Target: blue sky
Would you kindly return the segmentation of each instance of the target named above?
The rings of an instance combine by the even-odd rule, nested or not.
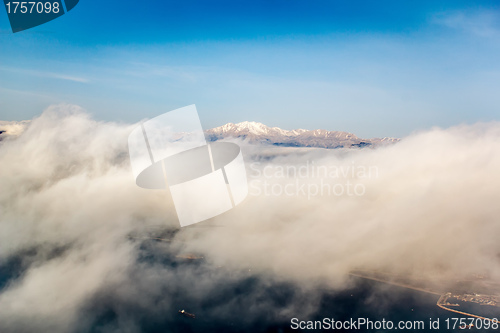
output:
[[[196,103],[204,127],[214,127],[230,122],[251,120],[288,129],[300,128],[350,131],[362,137],[389,136],[404,136],[414,131],[437,126],[446,127],[462,123],[500,120],[500,8],[497,1],[308,1],[304,0],[228,1],[98,1],[82,0],[71,12],[47,24],[16,34],[11,33],[6,12],[0,9],[0,120],[29,119],[41,113],[44,108],[54,103],[70,103],[82,106],[100,120],[135,122],[186,105]]]

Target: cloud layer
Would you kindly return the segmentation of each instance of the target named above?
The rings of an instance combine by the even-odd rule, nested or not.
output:
[[[500,155],[500,123],[487,123],[415,133],[395,145],[373,150],[273,149],[269,147],[244,146],[247,166],[299,166],[309,163],[344,168],[355,165],[377,166],[377,177],[346,176],[327,180],[332,183],[349,180],[366,188],[364,195],[317,195],[309,199],[301,195],[251,195],[237,208],[199,226],[172,233],[167,242],[154,246],[137,236],[159,228],[175,230],[178,224],[174,208],[167,192],[140,189],[134,184],[127,153],[127,136],[135,125],[94,121],[79,107],[63,105],[50,108],[32,122],[18,138],[0,142],[0,268],[0,331],[5,332],[49,331],[53,332],[86,331],[96,322],[95,310],[113,303],[117,325],[110,327],[104,326],[101,331],[141,332],[143,324],[126,314],[139,308],[150,316],[173,316],[178,306],[174,301],[179,293],[199,304],[228,283],[237,283],[249,272],[263,281],[291,284],[298,290],[282,309],[281,315],[293,315],[305,295],[299,290],[313,290],[319,286],[341,290],[350,284],[346,273],[357,268],[417,273],[429,277],[459,277],[478,272],[500,279],[498,235],[500,231],[498,198]],[[249,311],[249,318],[265,316],[270,306],[261,295],[269,291],[265,284],[249,298],[257,305]],[[218,319],[239,301],[236,294],[207,311]],[[195,253],[206,258],[202,264],[172,264],[176,254]],[[249,168],[250,181],[260,180],[283,186],[296,179],[258,176]],[[190,288],[182,289],[180,281],[189,281]],[[313,297],[308,304],[315,304]]]

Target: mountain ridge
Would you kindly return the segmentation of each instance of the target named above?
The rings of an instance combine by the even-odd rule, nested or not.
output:
[[[360,138],[354,134],[343,131],[330,131],[322,129],[309,130],[305,129],[299,129],[287,130],[276,127],[270,127],[262,123],[251,121],[245,121],[236,124],[230,123],[204,131],[208,141],[212,142],[221,140],[236,139],[240,139],[249,143],[260,144],[258,143],[287,147],[309,147],[333,149],[338,148],[352,148],[373,147],[397,143],[400,139],[387,137],[366,139]],[[0,141],[5,138],[10,137],[14,138],[20,135],[30,123],[29,119],[26,121],[0,121]]]
[[[279,146],[300,147],[308,147],[327,148],[331,149],[338,148],[348,148],[387,145],[398,142],[401,139],[388,137],[382,138],[362,139],[351,133],[342,131],[330,131],[322,129],[309,130],[303,129],[285,130],[278,127],[270,127],[258,122],[246,121],[235,124],[230,123],[204,131],[207,138],[210,142],[233,138],[241,139],[250,143],[266,143]]]

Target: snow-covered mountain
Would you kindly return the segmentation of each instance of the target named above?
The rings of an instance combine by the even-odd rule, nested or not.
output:
[[[351,133],[339,131],[315,130],[298,129],[294,130],[286,130],[276,127],[269,127],[261,123],[245,121],[237,124],[231,123],[205,131],[206,136],[209,141],[216,141],[231,138],[238,138],[246,141],[250,143],[266,143],[279,146],[302,147],[337,148],[376,146],[394,143],[399,141],[399,139],[393,138],[384,138],[362,139]]]
[[[294,130],[286,130],[276,127],[269,127],[261,123],[245,121],[237,124],[229,123],[225,125],[204,131],[208,141],[215,141],[234,138],[241,139],[249,143],[265,143],[276,146],[295,147],[341,148],[376,146],[391,144],[399,141],[399,139],[393,138],[384,138],[362,139],[351,133],[339,131],[313,130],[298,129]],[[4,121],[0,121],[0,141],[8,137],[13,138],[19,136],[24,130],[29,125],[30,121],[11,122]]]
[[[16,137],[20,135],[28,125],[30,122],[29,120],[26,120],[22,121],[0,121],[0,141],[5,138],[10,137]]]

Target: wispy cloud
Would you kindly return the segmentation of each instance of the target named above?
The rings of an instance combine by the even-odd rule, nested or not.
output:
[[[10,94],[20,94],[25,95],[32,96],[45,99],[49,99],[52,97],[47,94],[41,93],[35,91],[27,90],[20,90],[7,88],[0,86],[0,92],[4,92]]]
[[[76,76],[57,73],[45,71],[32,70],[28,69],[23,69],[11,67],[0,67],[0,71],[4,71],[22,74],[32,76],[47,78],[59,79],[64,80],[82,83],[87,83],[90,81],[86,78]]]
[[[91,325],[102,327],[101,332],[146,332],[148,326],[171,325],[162,331],[183,332],[186,324],[178,316],[179,306],[198,306],[206,321],[230,322],[235,314],[245,313],[245,324],[269,318],[291,318],[298,314],[307,318],[322,302],[286,296],[286,302],[275,302],[277,289],[268,292],[254,281],[265,281],[266,288],[275,286],[275,281],[285,281],[294,289],[314,295],[318,287],[346,291],[351,287],[346,274],[354,269],[392,269],[395,274],[414,272],[423,278],[443,278],[450,282],[483,272],[494,281],[500,278],[498,204],[499,175],[500,123],[480,124],[415,133],[395,145],[379,149],[284,151],[272,154],[265,145],[242,146],[248,166],[251,194],[240,207],[214,219],[215,224],[226,228],[191,228],[180,231],[168,242],[145,241],[133,235],[148,235],[160,223],[166,228],[179,228],[175,208],[167,193],[139,189],[132,178],[127,154],[127,136],[136,125],[95,121],[78,107],[70,105],[52,106],[33,121],[20,137],[0,143],[0,264],[5,276],[0,284],[0,332],[53,332],[92,331]],[[307,186],[315,179],[309,166],[327,166],[348,170],[356,161],[355,165],[375,166],[381,172],[372,178],[318,176],[326,183],[341,184],[345,181],[366,186],[366,194],[346,196],[319,195],[309,200],[300,195],[255,193],[255,185],[266,181],[270,188],[282,188],[298,180]],[[200,254],[206,259],[196,264],[171,264],[172,257],[188,253]],[[288,176],[266,173],[281,167],[303,168],[307,165],[306,175]],[[257,286],[258,292],[241,292],[232,287],[237,280]],[[374,299],[374,304],[381,308],[387,299]],[[116,312],[111,319],[101,324],[103,316]]]
[[[492,10],[481,10],[477,11],[462,11],[444,12],[434,15],[431,19],[432,23],[444,26],[453,29],[479,36],[486,37],[493,37],[500,36],[500,12]]]

